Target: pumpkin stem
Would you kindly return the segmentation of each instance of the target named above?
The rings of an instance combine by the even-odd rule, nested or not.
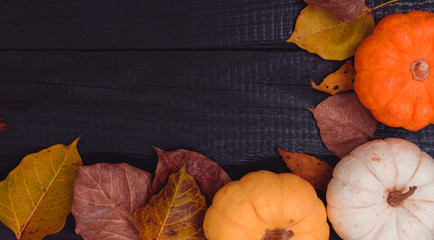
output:
[[[397,207],[403,201],[409,197],[414,193],[417,188],[416,186],[411,186],[408,191],[404,193],[401,191],[396,191],[390,192],[388,197],[387,200],[388,204],[393,207]]]
[[[428,77],[431,74],[428,63],[423,59],[422,59],[412,63],[411,68],[411,72],[414,80],[417,80],[422,81]]]
[[[263,240],[287,240],[291,238],[295,235],[293,231],[289,230],[287,231],[283,229],[279,229],[275,228],[277,229],[271,230],[266,229],[264,236],[260,239]]]

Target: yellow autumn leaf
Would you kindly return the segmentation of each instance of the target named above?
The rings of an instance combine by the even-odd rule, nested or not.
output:
[[[360,16],[352,21],[344,22],[339,19],[330,10],[320,10],[313,5],[309,5],[302,10],[297,19],[294,32],[287,41],[296,44],[300,47],[312,53],[316,53],[321,57],[328,60],[344,60],[354,55],[357,48],[365,38],[373,32],[375,24],[372,14],[369,8],[365,6]]]
[[[182,240],[186,239],[193,240],[206,240],[203,230],[203,222],[207,208],[205,198],[201,193],[193,177],[188,174],[186,170],[185,164],[177,173],[170,175],[167,185],[156,195],[153,196],[148,204],[144,208],[138,209],[135,213],[135,221],[139,229],[139,240],[165,240],[169,239],[176,240]]]
[[[82,162],[76,147],[79,139],[67,146],[58,144],[33,154],[28,155],[22,159],[21,163],[10,173],[4,181],[0,182],[0,220],[15,233],[18,240],[41,240],[45,235],[53,234],[59,231],[63,228],[67,216],[71,210],[73,195],[73,184],[78,174],[78,167]]]
[[[339,92],[350,90],[354,89],[354,78],[356,73],[351,60],[347,60],[345,64],[335,72],[328,75],[321,83],[322,84],[316,85],[311,79],[311,86],[315,89],[332,94],[333,95]]]

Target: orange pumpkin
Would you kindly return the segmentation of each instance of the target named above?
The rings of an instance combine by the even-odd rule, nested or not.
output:
[[[423,11],[411,11],[406,14],[398,13],[387,16],[378,23],[372,35],[364,40],[356,52],[355,59],[356,74],[355,78],[354,89],[363,105],[369,109],[377,120],[391,127],[402,127],[409,130],[416,131],[434,122],[434,75],[431,71],[434,71],[434,13]]]
[[[234,181],[227,184],[217,192],[210,207],[207,211],[204,222],[204,231],[208,240],[289,240],[329,240],[329,227],[327,221],[326,211],[324,205],[317,195],[313,187],[305,180],[291,173],[276,174],[268,171],[258,171],[246,175],[238,181]]]

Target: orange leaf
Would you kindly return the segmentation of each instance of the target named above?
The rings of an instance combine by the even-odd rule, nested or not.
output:
[[[314,89],[332,94],[333,95],[339,92],[350,90],[354,89],[354,84],[355,70],[352,64],[352,60],[347,60],[345,64],[339,69],[335,72],[330,74],[323,80],[321,84],[317,85],[311,80],[311,84]]]
[[[326,191],[328,184],[332,177],[333,170],[327,163],[309,155],[301,153],[289,152],[276,148],[290,170],[295,174],[301,177],[311,183],[314,188],[322,191]]]

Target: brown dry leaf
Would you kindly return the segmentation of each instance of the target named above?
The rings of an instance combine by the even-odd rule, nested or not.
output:
[[[287,165],[288,168],[295,174],[301,177],[311,183],[314,188],[322,191],[326,191],[328,183],[329,183],[332,177],[333,169],[327,163],[309,155],[301,153],[289,152],[277,148],[279,153]]]
[[[355,70],[352,64],[352,60],[347,60],[345,64],[339,69],[335,72],[328,75],[321,83],[322,84],[316,85],[311,79],[311,86],[315,89],[332,94],[333,95],[339,92],[341,92],[354,89],[354,84]]]
[[[344,21],[350,21],[360,16],[365,2],[365,0],[305,0],[305,2],[309,4],[313,4],[317,7],[321,9],[327,9],[334,13],[335,15]]]
[[[336,17],[333,13],[328,10],[321,10],[313,5],[309,5],[302,10],[297,19],[295,29],[287,42],[295,43],[300,47],[312,53],[316,53],[321,57],[328,60],[344,60],[354,55],[358,47],[364,39],[372,33],[375,27],[375,23],[372,14],[366,6],[364,8],[364,13],[354,20],[347,22],[343,22]]]
[[[203,222],[207,208],[206,207],[206,201],[204,197],[201,193],[193,177],[188,174],[185,165],[175,174],[170,175],[167,185],[163,188],[159,194],[153,196],[148,204],[143,208],[136,211],[135,215],[135,219],[140,231],[139,240],[145,240],[154,239],[152,240],[165,239],[182,240],[186,239],[193,240],[205,240],[205,236],[203,230]]]
[[[124,163],[118,164],[100,163],[90,166],[84,166],[79,168],[79,175],[74,185],[74,198],[72,210],[76,223],[76,233],[80,235],[87,240],[97,239],[118,240],[138,240],[139,232],[134,220],[134,214],[137,209],[144,207],[149,200],[151,188],[151,175],[144,171]]]
[[[196,181],[202,193],[206,198],[208,203],[211,203],[213,197],[218,190],[227,183],[231,181],[230,177],[227,174],[217,163],[209,159],[203,155],[196,152],[180,149],[173,151],[164,151],[158,148],[154,147],[159,159],[156,169],[153,183],[152,192],[154,194],[158,192],[165,184],[170,174],[175,173],[185,164],[187,163],[187,171]]]
[[[10,172],[6,179],[0,183],[0,220],[15,233],[18,240],[39,240],[47,235],[56,233],[63,228],[66,219],[71,210],[73,198],[73,184],[78,174],[78,166],[82,164],[81,158],[77,150],[77,144],[79,139],[77,139],[69,145],[55,145],[36,153],[30,154],[23,158],[21,162],[14,170]]]
[[[320,131],[321,138],[326,147],[337,156],[341,158],[347,155],[355,148],[368,141],[373,139],[378,122],[372,115],[369,110],[364,107],[357,98],[356,94],[347,92],[337,94],[328,98],[323,101],[314,109],[309,109],[314,115],[318,127]]]
[[[7,126],[5,121],[1,118],[0,119],[0,131],[3,131],[7,129]]]

